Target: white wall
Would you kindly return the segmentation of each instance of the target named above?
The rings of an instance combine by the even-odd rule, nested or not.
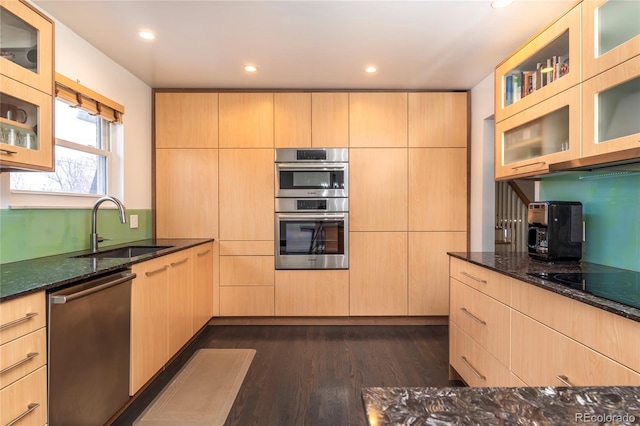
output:
[[[494,158],[493,120],[494,108],[494,77],[492,73],[471,90],[471,182],[470,213],[471,217],[470,226],[470,251],[494,251],[495,203]]]
[[[58,21],[52,18],[55,22],[55,71],[68,77],[124,106],[125,110],[123,130],[124,134],[124,187],[117,191],[128,209],[151,209],[151,137],[152,99],[151,88],[128,71],[105,55]],[[3,172],[0,194],[0,206],[6,208],[8,196],[8,174]]]

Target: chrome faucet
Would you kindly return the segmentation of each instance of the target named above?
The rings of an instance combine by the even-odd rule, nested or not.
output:
[[[97,230],[97,212],[100,205],[101,204],[106,201],[112,201],[118,207],[120,220],[122,224],[126,223],[126,211],[124,206],[121,201],[114,197],[110,196],[104,196],[97,200],[94,206],[92,211],[91,222],[91,249],[92,253],[96,253],[98,250],[98,242],[102,241],[98,235]]]

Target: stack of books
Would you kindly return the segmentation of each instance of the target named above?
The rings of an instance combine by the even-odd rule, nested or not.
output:
[[[537,63],[535,70],[527,71],[514,70],[505,76],[505,107],[513,103],[560,78],[569,72],[569,59],[567,54],[563,56],[553,56],[545,61],[547,63]]]

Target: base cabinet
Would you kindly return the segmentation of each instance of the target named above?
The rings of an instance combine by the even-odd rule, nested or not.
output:
[[[302,270],[298,271],[288,270],[278,270],[275,276],[275,316],[349,316],[349,272],[345,270],[330,270],[314,271]]]

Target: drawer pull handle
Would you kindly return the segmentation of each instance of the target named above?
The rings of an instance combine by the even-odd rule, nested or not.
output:
[[[176,262],[172,262],[170,265],[173,267],[177,266],[186,262],[190,259],[189,258],[185,258],[181,260]]]
[[[6,424],[6,426],[11,426],[15,424],[21,420],[23,418],[39,407],[41,405],[38,403],[31,403],[27,405],[27,410],[21,414],[13,420]]]
[[[569,387],[573,387],[574,385],[570,383],[570,382],[567,376],[565,375],[557,375],[556,378],[557,379],[566,386]]]
[[[28,353],[25,358],[1,370],[0,371],[0,375],[4,374],[21,365],[31,360],[40,354],[36,352],[34,353]]]
[[[152,271],[146,272],[145,273],[146,276],[151,276],[164,271],[168,268],[169,268],[169,265],[166,265],[158,269]]]
[[[537,161],[539,162],[535,162],[526,164],[520,166],[512,167],[512,170],[517,170],[521,168],[523,168],[540,164],[542,164],[543,165],[547,163],[544,161]]]
[[[16,151],[11,150],[4,148],[0,148],[0,152],[10,155],[15,154],[18,152]]]
[[[197,253],[197,256],[203,256],[211,252],[211,249],[209,249],[203,252]]]
[[[34,317],[38,315],[38,313],[27,313],[24,317],[17,319],[5,324],[1,325],[0,326],[0,330],[11,327],[15,325],[17,325]]]
[[[467,309],[463,307],[459,309],[467,315],[480,324],[485,325],[487,324],[486,321],[480,319],[467,310]]]
[[[482,279],[480,279],[469,274],[463,271],[461,274],[478,282],[485,284],[487,284],[487,281]]]
[[[466,366],[470,368],[476,376],[482,380],[485,380],[486,382],[486,376],[482,375],[466,358],[465,356],[460,356],[460,359],[464,362]]]

